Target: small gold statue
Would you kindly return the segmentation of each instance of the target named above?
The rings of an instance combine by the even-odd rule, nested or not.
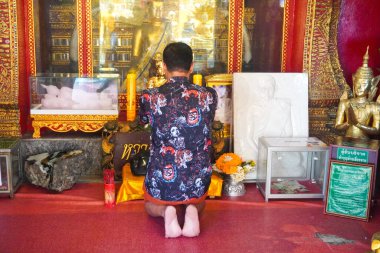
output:
[[[380,79],[380,76],[373,77],[372,69],[368,67],[368,47],[363,59],[363,64],[356,72],[353,76],[353,97],[349,97],[349,90],[346,89],[341,96],[337,112],[335,126],[338,130],[346,130],[345,137],[368,139],[372,136],[380,133],[380,101],[373,101],[377,91],[377,85]]]
[[[162,56],[160,53],[156,53],[154,57],[152,59],[151,66],[149,70],[149,77],[150,77],[148,81],[147,88],[150,88],[159,87],[165,83],[166,83],[165,72],[164,74],[163,65],[163,61]]]
[[[373,234],[371,241],[371,249],[373,253],[380,253],[380,232],[377,232]]]

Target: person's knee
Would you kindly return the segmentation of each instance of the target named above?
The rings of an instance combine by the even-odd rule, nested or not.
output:
[[[145,201],[144,206],[146,212],[151,216],[157,216],[155,215],[154,214],[154,209],[156,208],[154,204],[148,201]]]
[[[194,205],[198,211],[198,213],[200,213],[204,210],[205,206],[205,201],[202,201],[202,202],[195,204]]]
[[[161,216],[163,217],[164,216],[164,212],[166,208],[166,206],[164,205],[158,205],[148,201],[145,201],[144,208],[145,206],[145,210],[149,215],[154,217]]]

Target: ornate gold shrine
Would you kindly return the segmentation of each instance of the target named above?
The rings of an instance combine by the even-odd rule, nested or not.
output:
[[[18,9],[15,8],[17,0],[13,0],[9,1],[0,1],[0,120],[0,137],[19,137],[21,134],[22,128],[19,123],[20,119],[23,115],[23,111],[19,109],[22,108],[26,105],[23,101],[18,101],[18,96],[24,95],[25,90],[19,88],[19,84],[25,76],[21,74],[25,69],[25,61],[20,57],[23,56],[24,45],[23,40],[18,41],[20,31],[23,31],[24,28],[22,23],[18,22]]]
[[[328,126],[331,112],[335,111],[335,107],[344,88],[345,81],[339,63],[337,47],[337,30],[340,10],[341,0],[310,0],[304,1],[286,0],[284,8],[284,21],[282,62],[284,71],[288,69],[286,63],[294,62],[292,47],[292,42],[297,31],[292,32],[292,21],[301,15],[295,15],[294,10],[305,8],[306,14],[305,31],[302,35],[303,46],[303,71],[308,72],[310,79],[309,90],[310,134],[318,137],[328,143],[335,134]],[[0,136],[19,136],[27,130],[29,121],[28,102],[29,92],[25,83],[28,77],[41,72],[41,52],[47,52],[46,43],[41,46],[39,42],[45,37],[38,36],[38,9],[37,2],[48,6],[49,1],[17,0],[0,1],[0,34],[3,39],[0,43],[1,52],[0,57],[0,91],[0,114],[2,118],[0,125]],[[55,1],[64,3],[64,8],[57,5],[52,7],[48,21],[53,33],[51,37],[51,51],[55,53],[51,60],[51,66],[58,70],[71,68],[80,75],[92,75],[98,65],[100,30],[101,20],[96,19],[100,16],[92,11],[99,1],[91,0],[77,0],[75,1]],[[249,2],[240,1],[220,1],[220,3],[229,3],[228,14],[224,19],[219,19],[220,11],[212,15],[216,21],[214,29],[220,32],[215,58],[227,63],[227,73],[240,72],[242,64],[243,38],[243,24],[252,30],[247,20],[254,22],[255,13],[244,6]],[[116,52],[105,50],[106,61],[113,60],[107,57],[116,57],[119,63],[128,64],[133,50],[130,33],[120,31],[117,21],[114,25],[114,34],[119,35],[119,40],[115,41]],[[69,65],[70,49],[69,41],[73,36],[76,30],[77,43],[72,43],[77,51],[77,64]],[[119,95],[119,108],[121,112],[126,109],[126,93],[122,91]],[[203,53],[199,50],[199,64],[203,62]],[[127,27],[133,34],[138,31]],[[155,9],[161,11],[168,11],[168,8],[164,9]],[[118,65],[113,68],[123,68]]]
[[[303,67],[304,71],[309,73],[309,132],[311,136],[315,136],[327,143],[331,143],[334,141],[336,134],[330,123],[334,117],[333,112],[338,104],[340,96],[344,90],[346,84],[340,64],[338,56],[337,35],[341,0],[332,1],[328,0],[318,1],[314,0],[310,0],[307,7],[306,30],[304,44],[304,50]]]
[[[103,128],[104,124],[108,121],[115,120],[117,119],[118,115],[40,115],[32,114],[31,116],[33,119],[32,125],[34,130],[33,138],[40,138],[41,136],[40,129],[46,127],[53,131],[58,132],[67,132],[72,130],[77,131],[79,130],[83,132],[96,132]]]
[[[220,101],[224,99],[228,99],[232,101],[232,81],[233,77],[232,74],[216,74],[214,75],[206,76],[205,78],[207,87],[211,87],[214,88],[217,92],[218,93],[219,105],[221,104]],[[231,135],[231,122],[226,122],[226,118],[228,118],[228,115],[222,115],[222,118],[216,118],[216,120],[222,121],[223,125],[223,136],[229,138]],[[230,108],[223,108],[223,109],[228,111],[232,114],[232,107]],[[219,89],[221,89],[223,93],[224,96],[221,98],[219,93]],[[226,106],[224,103],[220,106]]]
[[[25,9],[27,73],[31,76],[49,73],[78,73],[79,77],[92,77],[96,73],[117,73],[121,75],[121,80],[125,80],[130,70],[137,71],[137,91],[144,88],[151,57],[155,51],[160,52],[168,41],[174,36],[180,36],[190,40],[194,51],[194,57],[198,71],[217,72],[231,72],[241,70],[241,64],[244,4],[242,0],[234,1],[207,3],[197,0],[190,11],[195,17],[195,22],[185,22],[182,30],[174,30],[183,26],[176,24],[185,20],[180,6],[188,2],[181,0],[172,0],[164,3],[160,1],[152,1],[152,5],[133,3],[128,4],[124,1],[118,0],[111,1],[97,0],[56,1],[26,0],[24,4]],[[45,127],[56,132],[66,132],[71,130],[87,132],[94,132],[100,129],[106,121],[117,119],[124,120],[126,108],[127,94],[125,84],[121,82],[118,95],[118,105],[119,113],[118,117],[106,115],[74,115],[62,113],[33,113],[33,102],[38,96],[34,86],[31,86],[31,110],[30,114],[34,131],[33,138],[41,137],[40,129]],[[49,14],[47,19],[42,18],[45,11]],[[249,31],[253,27],[247,27]]]
[[[215,121],[212,127],[212,137],[215,154],[214,154],[217,159],[223,153],[231,151],[232,147],[231,141],[232,139],[231,129],[232,123],[232,86],[233,74],[213,74],[205,77],[207,87],[212,87],[216,91],[218,98],[218,106],[216,110],[215,117]]]

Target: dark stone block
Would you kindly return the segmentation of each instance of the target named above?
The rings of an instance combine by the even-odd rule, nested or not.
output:
[[[95,136],[86,137],[81,136],[79,137],[75,136],[71,137],[67,134],[69,136],[62,137],[42,138],[38,139],[28,138],[22,139],[21,144],[21,161],[25,161],[27,157],[38,154],[43,153],[53,153],[58,151],[81,150],[84,152],[78,159],[78,164],[77,168],[80,172],[80,178],[95,178],[102,179],[103,172],[101,166],[102,149],[101,144],[101,137]]]
[[[81,168],[86,166],[85,162],[82,158],[83,153],[80,149],[75,151],[63,152],[55,152],[51,154],[47,153],[40,154],[28,157],[25,163],[25,175],[29,182],[35,185],[51,190],[59,192],[72,188],[81,174]]]

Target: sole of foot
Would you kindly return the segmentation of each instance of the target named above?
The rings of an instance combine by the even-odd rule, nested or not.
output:
[[[168,206],[165,210],[164,218],[165,226],[165,237],[168,238],[174,238],[178,237],[182,234],[181,227],[179,226],[177,217],[176,210],[173,206]]]
[[[185,221],[184,226],[182,230],[182,235],[188,237],[195,237],[199,235],[200,233],[200,226],[199,221],[198,212],[197,208],[193,205],[189,205],[186,209],[185,217]]]

